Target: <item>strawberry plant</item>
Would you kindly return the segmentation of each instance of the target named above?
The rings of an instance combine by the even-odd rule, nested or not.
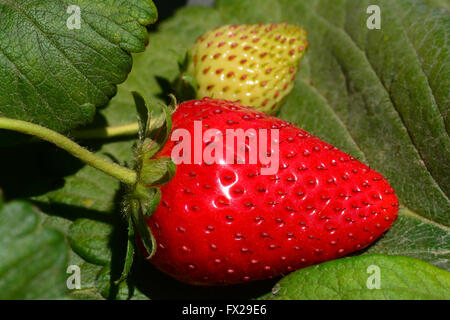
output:
[[[450,201],[448,116],[450,52],[448,48],[449,13],[445,2],[418,0],[337,1],[273,0],[217,0],[213,6],[185,6],[156,23],[159,7],[149,0],[94,0],[0,1],[0,299],[154,299],[163,298],[328,299],[450,299],[449,243]],[[265,163],[224,165],[215,148],[219,164],[176,163],[171,151],[183,144],[170,138],[178,128],[193,133],[198,120],[206,129],[278,129],[279,173],[265,176],[251,170],[268,168]],[[194,46],[210,36],[221,38],[220,27],[257,26],[296,26],[296,41],[305,45],[299,56],[280,55],[283,68],[265,66],[261,56],[245,56],[264,68],[248,69],[259,74],[257,89],[221,79],[240,65],[218,64],[213,53]],[[380,28],[369,28],[369,5],[380,7]],[[225,96],[223,87],[241,86],[243,96]],[[231,48],[226,57],[247,55],[244,45],[236,55]],[[236,99],[256,110],[216,98]],[[214,72],[202,79],[212,61]],[[188,97],[215,98],[183,102]],[[285,94],[276,88],[288,84]],[[270,81],[270,72],[281,82]],[[215,144],[203,140],[204,148]]]

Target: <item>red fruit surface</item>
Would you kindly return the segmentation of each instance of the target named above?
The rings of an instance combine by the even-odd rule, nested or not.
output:
[[[229,101],[205,99],[181,103],[173,116],[174,129],[183,128],[192,133],[195,120],[202,120],[203,130],[214,128],[224,131],[228,129],[279,129],[279,151],[280,165],[277,175],[260,175],[261,164],[179,164],[174,179],[162,188],[162,199],[157,211],[147,221],[157,242],[156,252],[151,261],[157,268],[182,282],[199,285],[225,285],[272,278],[310,265],[337,258],[366,247],[386,231],[397,217],[398,200],[393,190],[383,176],[352,157],[289,123]],[[156,156],[171,156],[171,150],[177,144],[170,140]]]

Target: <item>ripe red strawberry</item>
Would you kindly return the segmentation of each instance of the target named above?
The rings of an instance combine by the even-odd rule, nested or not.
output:
[[[239,100],[241,104],[254,107],[260,111],[268,113],[275,113],[286,95],[292,90],[295,76],[298,70],[298,65],[308,46],[306,31],[296,25],[280,24],[225,25],[208,32],[198,39],[193,47],[193,64],[190,68],[190,72],[194,75],[198,85],[197,98],[209,97],[218,99]]]
[[[161,188],[162,198],[157,211],[147,220],[157,243],[156,253],[150,260],[157,268],[183,282],[200,285],[223,285],[270,278],[310,265],[337,258],[366,247],[388,229],[396,218],[398,200],[393,190],[383,176],[350,156],[289,123],[229,101],[205,99],[181,103],[173,116],[174,130],[182,128],[190,132],[194,143],[194,120],[202,121],[203,129],[216,128],[225,133],[227,129],[279,129],[279,171],[273,175],[260,175],[261,164],[179,164],[173,180]],[[169,141],[156,157],[169,156],[177,142]],[[203,141],[202,149],[209,144]]]

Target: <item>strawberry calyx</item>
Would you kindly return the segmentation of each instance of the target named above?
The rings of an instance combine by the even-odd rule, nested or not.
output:
[[[164,146],[168,139],[172,129],[172,122],[171,115],[176,106],[176,99],[172,96],[172,103],[168,106],[164,105],[160,105],[160,110],[150,107],[139,93],[133,91],[133,95],[139,116],[139,142],[136,151],[135,164],[137,175],[137,182],[132,186],[130,186],[124,201],[124,211],[128,219],[129,229],[128,244],[124,267],[121,277],[116,284],[126,279],[131,267],[132,262],[134,255],[136,235],[138,236],[140,243],[145,249],[148,254],[146,258],[149,259],[153,256],[156,250],[156,242],[151,230],[148,226],[146,219],[150,218],[157,208],[161,199],[161,193],[160,186],[167,184],[174,177],[176,170],[176,166],[172,161],[170,157],[153,158],[156,153]]]
[[[179,71],[178,75],[175,79],[171,84],[171,88],[178,100],[182,102],[195,99],[197,96],[198,88],[198,84],[196,79],[194,75],[194,71],[192,68],[193,63],[192,62],[193,60],[191,51],[188,49],[184,57],[180,57],[178,60],[178,65]]]

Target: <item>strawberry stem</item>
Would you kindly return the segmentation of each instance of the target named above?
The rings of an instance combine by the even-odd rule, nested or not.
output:
[[[75,138],[82,139],[101,139],[118,137],[125,136],[133,135],[137,135],[139,131],[139,125],[137,122],[129,124],[116,126],[109,126],[100,128],[79,130],[73,132],[72,134]]]
[[[34,136],[54,144],[64,150],[83,161],[85,163],[127,184],[135,184],[137,180],[137,175],[135,171],[116,164],[111,161],[94,154],[68,138],[52,130],[29,122],[0,117],[0,129],[4,129],[11,130]]]

